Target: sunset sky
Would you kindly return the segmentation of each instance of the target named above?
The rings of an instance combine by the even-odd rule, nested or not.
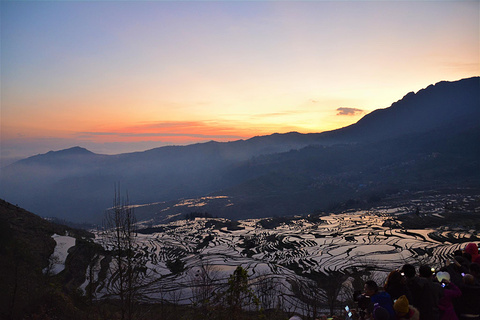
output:
[[[480,74],[479,1],[182,1],[97,1],[77,2],[67,1],[1,2],[1,166],[17,158],[80,145],[94,152],[108,154],[143,150],[164,145],[245,139],[258,135],[296,131],[303,133],[319,132],[349,125],[375,109],[388,107],[406,94],[442,80],[456,80]]]

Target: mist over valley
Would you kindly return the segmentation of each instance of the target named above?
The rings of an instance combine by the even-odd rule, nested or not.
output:
[[[25,159],[3,168],[0,174],[0,197],[45,217],[53,217],[75,222],[101,223],[106,208],[110,208],[114,184],[119,183],[128,193],[131,203],[137,206],[140,219],[162,221],[167,217],[183,215],[193,211],[204,211],[214,216],[236,220],[240,219],[303,214],[340,208],[345,202],[365,204],[397,192],[480,187],[479,151],[480,123],[479,77],[452,82],[439,82],[415,93],[411,92],[388,108],[374,111],[353,125],[337,130],[315,134],[285,133],[229,142],[212,142],[181,146],[162,147],[140,152],[112,155],[96,154],[80,147],[50,152]]]

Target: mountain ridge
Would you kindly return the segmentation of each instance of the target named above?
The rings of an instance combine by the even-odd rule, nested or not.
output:
[[[294,132],[257,137],[229,142],[217,142],[213,141],[183,146],[167,146],[138,152],[115,155],[99,155],[80,147],[35,156],[11,165],[0,173],[2,185],[0,196],[45,216],[54,216],[79,222],[97,221],[109,205],[114,184],[120,181],[129,192],[130,198],[139,204],[202,197],[211,194],[220,195],[222,190],[228,190],[257,179],[273,177],[273,181],[281,181],[274,175],[285,176],[293,175],[292,185],[296,185],[305,177],[309,184],[319,184],[314,179],[330,179],[335,182],[338,189],[335,194],[331,193],[331,202],[344,201],[355,195],[356,189],[347,186],[367,178],[383,179],[380,175],[360,176],[352,170],[375,170],[368,162],[377,163],[379,158],[394,162],[401,157],[417,163],[422,156],[421,147],[426,148],[429,144],[419,145],[417,140],[425,139],[439,150],[447,150],[444,160],[452,167],[463,166],[462,160],[470,161],[469,148],[476,156],[475,138],[480,126],[480,76],[451,82],[440,82],[414,93],[409,93],[388,108],[377,110],[365,116],[355,124],[329,132],[305,134]],[[319,190],[301,191],[279,185],[278,199],[289,211],[302,201],[301,210],[314,210],[327,204],[316,200]],[[261,197],[269,195],[259,192],[257,197],[243,196],[256,201],[245,206],[244,214],[249,208],[266,207]],[[345,172],[330,170],[344,162]],[[452,162],[453,152],[455,145],[457,149],[458,163]],[[462,140],[468,140],[468,149],[461,151]],[[401,145],[405,152],[390,147],[391,143]],[[235,218],[235,211],[228,213],[228,218]],[[285,154],[293,160],[283,161]],[[368,156],[369,152],[380,155],[376,157]],[[462,132],[473,132],[461,138]],[[382,155],[388,149],[392,156]],[[267,210],[261,214],[271,214],[273,210]],[[257,166],[260,161],[266,162],[264,166]],[[305,164],[305,168],[300,168],[297,163]],[[293,193],[298,194],[300,198],[294,199]],[[370,193],[378,192],[371,188]]]
[[[459,87],[458,83],[467,84],[467,88],[462,88],[464,92],[477,99],[475,101],[468,97],[464,101],[469,99],[474,102],[465,104],[468,108],[465,113],[465,108],[462,108],[463,112],[458,116],[467,116],[474,112],[479,110],[474,108],[480,106],[480,77],[472,77],[454,81],[441,81],[435,84],[432,84],[416,92],[411,91],[395,102],[386,108],[377,109],[366,115],[355,123],[344,127],[328,131],[317,133],[301,133],[297,132],[277,133],[261,136],[257,136],[247,139],[243,139],[224,142],[211,141],[186,145],[178,145],[166,146],[140,151],[116,154],[111,156],[122,156],[126,155],[146,153],[175,148],[185,148],[203,146],[210,144],[218,144],[223,145],[248,143],[259,144],[268,139],[268,143],[272,143],[272,141],[279,140],[283,143],[289,142],[292,146],[307,140],[307,145],[314,143],[332,144],[328,140],[324,141],[318,137],[334,135],[362,125],[366,125],[379,120],[374,118],[382,114],[385,118],[385,112],[392,112],[393,110],[412,111],[407,108],[412,106],[406,102],[424,95],[430,90],[444,91],[447,86]],[[69,148],[45,153],[26,158],[31,159],[46,155],[101,155],[79,146]],[[443,95],[458,99],[459,94],[452,95],[450,91]],[[433,106],[429,103],[429,110]],[[446,116],[455,115],[451,113]],[[472,90],[472,87],[478,91]]]

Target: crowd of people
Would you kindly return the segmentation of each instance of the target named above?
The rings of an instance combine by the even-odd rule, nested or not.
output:
[[[417,270],[413,265],[407,264],[403,265],[401,269],[390,272],[383,287],[379,287],[376,282],[370,280],[365,283],[363,295],[357,298],[359,306],[359,312],[347,314],[347,319],[401,320],[407,319],[414,320],[480,320],[480,257],[477,244],[470,243],[462,250],[456,251],[452,260],[439,270],[434,269],[427,265],[421,265]]]
[[[365,281],[363,292],[354,293],[354,298],[358,308],[345,311],[345,320],[480,320],[480,260],[479,247],[474,243],[468,243],[463,250],[455,251],[451,261],[447,261],[446,266],[437,271],[429,265],[421,265],[417,270],[412,264],[405,264],[398,270],[394,270],[389,273],[384,284],[381,288],[374,280]],[[302,320],[297,315],[288,320]],[[339,320],[339,317],[328,318],[325,316],[321,319],[332,319]]]

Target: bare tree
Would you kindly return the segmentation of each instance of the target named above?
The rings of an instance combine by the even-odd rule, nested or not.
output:
[[[113,207],[105,213],[104,224],[104,238],[107,249],[111,250],[112,254],[111,273],[112,278],[110,282],[110,286],[113,291],[112,293],[118,296],[120,300],[121,316],[121,320],[129,320],[133,319],[134,313],[134,307],[136,302],[138,287],[140,276],[145,267],[142,264],[143,259],[136,259],[135,250],[135,243],[137,235],[136,230],[136,219],[132,208],[129,204],[128,195],[124,198],[121,198],[119,185],[116,185],[113,203]]]
[[[266,272],[266,271],[259,274],[259,276],[255,279],[255,283],[254,288],[256,296],[259,297],[261,304],[265,310],[274,309],[278,307],[278,303],[279,297],[282,294],[280,281],[273,275]]]
[[[312,271],[310,274],[304,274],[305,278],[300,278],[295,281],[291,281],[291,288],[295,295],[303,304],[304,309],[307,311],[307,316],[312,316],[313,320],[317,317],[320,311],[325,308],[329,310],[331,316],[333,315],[339,304],[342,297],[341,293],[347,288],[345,288],[349,283],[349,275],[338,271],[334,271],[327,274],[320,272]]]
[[[317,281],[318,285],[323,289],[323,302],[327,305],[331,315],[333,315],[335,311],[338,306],[341,292],[345,290],[345,286],[348,284],[349,275],[345,273],[338,271],[333,271],[327,275],[321,274],[318,276]]]
[[[323,291],[316,282],[310,279],[298,277],[295,279],[290,281],[291,289],[295,296],[301,304],[299,308],[304,311],[304,315],[309,319],[316,319],[320,311],[323,297]]]
[[[190,276],[190,287],[192,291],[192,303],[194,307],[198,308],[200,315],[200,319],[208,319],[212,308],[215,302],[215,293],[218,288],[218,282],[220,277],[218,268],[213,265],[207,260],[201,259],[199,266],[192,268],[192,273]]]

